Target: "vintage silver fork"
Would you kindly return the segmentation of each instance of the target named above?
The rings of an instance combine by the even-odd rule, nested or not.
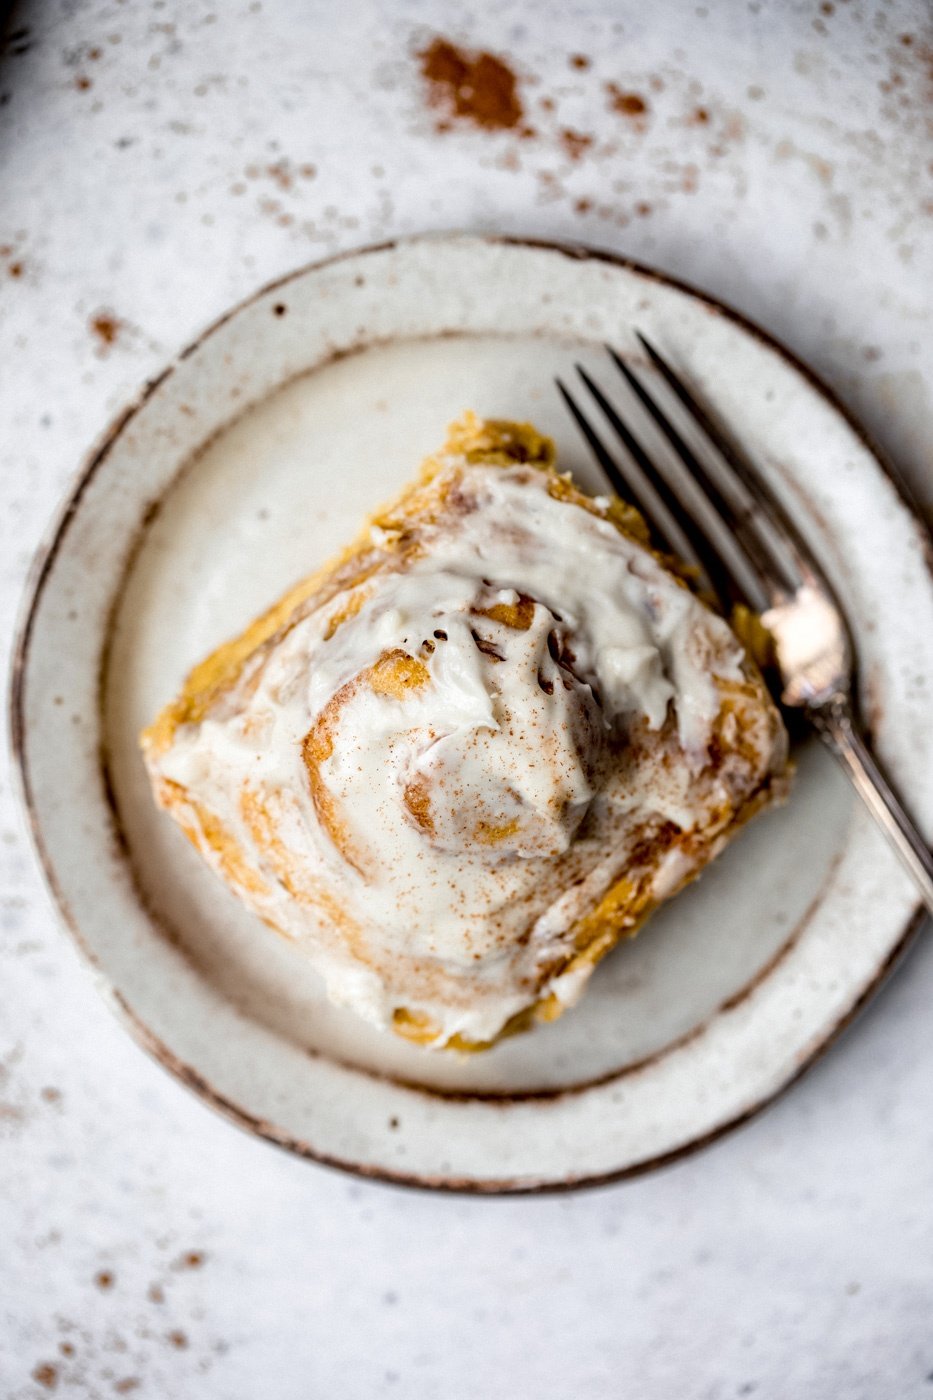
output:
[[[855,788],[909,870],[929,912],[933,914],[933,855],[881,772],[866,743],[856,717],[854,653],[847,622],[827,578],[789,516],[751,461],[644,336],[637,335],[648,357],[688,414],[714,465],[707,466],[635,372],[611,347],[606,347],[616,367],[674,451],[687,475],[678,482],[676,467],[648,453],[590,374],[578,364],[577,372],[628,456],[612,452],[563,382],[556,380],[558,389],[615,492],[636,504],[651,526],[658,546],[686,561],[695,572],[701,589],[714,594],[728,617],[732,604],[743,602],[759,615],[772,640],[782,704],[804,715],[844,767]]]

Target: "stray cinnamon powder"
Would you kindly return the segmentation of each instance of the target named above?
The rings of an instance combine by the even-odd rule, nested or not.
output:
[[[104,347],[109,347],[114,344],[118,337],[121,328],[121,324],[118,319],[108,312],[100,312],[90,320],[90,327],[93,333],[97,336]]]
[[[593,139],[592,135],[573,130],[565,127],[560,134],[560,141],[565,152],[571,160],[578,161],[593,144]]]
[[[649,107],[646,101],[640,94],[622,91],[617,84],[610,82],[605,86],[611,101],[612,110],[623,115],[635,117],[645,115]]]
[[[469,122],[488,131],[511,130],[521,125],[525,111],[518,94],[516,75],[503,60],[488,52],[470,53],[439,37],[418,54],[422,74],[429,86],[429,104],[444,109],[449,116]]]

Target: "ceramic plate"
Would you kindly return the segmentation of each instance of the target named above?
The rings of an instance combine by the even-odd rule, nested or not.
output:
[[[309,1157],[379,1177],[439,1187],[502,1191],[565,1186],[639,1171],[707,1141],[767,1103],[836,1035],[903,948],[917,911],[912,888],[828,757],[813,743],[801,747],[797,783],[788,806],[753,823],[707,874],[601,965],[582,1004],[559,1021],[470,1059],[437,1055],[372,1030],[327,1004],[304,957],[242,909],[150,800],[135,735],[177,689],[187,669],[351,537],[363,515],[399,488],[461,410],[532,420],[557,439],[561,461],[592,489],[598,484],[552,385],[578,359],[605,375],[604,339],[635,359],[635,324],[683,367],[759,459],[846,599],[860,652],[865,709],[879,754],[925,828],[933,832],[933,591],[923,532],[883,468],[836,404],[777,345],[721,307],[644,269],[582,250],[455,235],[376,248],[297,272],[228,314],[185,352],[112,427],[78,479],[34,574],[17,650],[12,727],[37,848],[63,915],[128,1029],[176,1076],[244,1127]]]

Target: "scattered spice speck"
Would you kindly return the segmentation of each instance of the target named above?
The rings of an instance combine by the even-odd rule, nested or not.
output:
[[[121,329],[121,323],[118,318],[108,311],[101,311],[90,319],[90,329],[97,338],[102,349],[108,349],[115,344],[118,339]]]
[[[615,112],[628,117],[641,117],[647,114],[649,109],[646,99],[638,93],[625,91],[612,81],[605,85],[609,96],[611,109]]]
[[[451,119],[459,120],[489,131],[513,130],[521,126],[524,114],[515,73],[502,58],[487,51],[471,52],[460,48],[444,38],[437,37],[424,49],[417,52],[422,75],[428,86],[428,103]],[[438,129],[449,129],[449,125],[439,122]]]
[[[100,1290],[107,1291],[113,1287],[115,1280],[114,1274],[108,1270],[100,1270],[95,1276],[95,1283]]]
[[[37,1365],[32,1372],[32,1378],[40,1385],[49,1390],[56,1389],[59,1377],[58,1367],[51,1363],[45,1362]]]
[[[189,1344],[187,1335],[181,1329],[175,1329],[168,1333],[168,1340],[172,1346],[179,1350],[186,1349]]]
[[[292,183],[292,175],[288,160],[281,159],[267,166],[266,173],[282,190],[290,190]]]
[[[182,1269],[196,1269],[202,1267],[205,1261],[206,1257],[202,1251],[196,1250],[191,1250],[186,1252],[180,1257],[176,1263],[176,1267]]]
[[[592,135],[567,128],[561,130],[560,138],[561,144],[565,152],[571,160],[578,161],[593,144],[593,139]]]

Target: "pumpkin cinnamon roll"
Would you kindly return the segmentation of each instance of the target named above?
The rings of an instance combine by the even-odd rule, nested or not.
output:
[[[650,546],[645,525],[635,509],[618,500],[588,497],[555,470],[553,444],[528,425],[465,416],[399,499],[376,515],[350,548],[194,670],[181,693],[141,736],[155,794],[221,878],[269,925],[300,945],[321,972],[332,1000],[422,1045],[477,1050],[537,1020],[551,1020],[578,999],[597,961],[710,862],[747,818],[783,794],[787,779],[787,735],[754,663],[729,627]]]

